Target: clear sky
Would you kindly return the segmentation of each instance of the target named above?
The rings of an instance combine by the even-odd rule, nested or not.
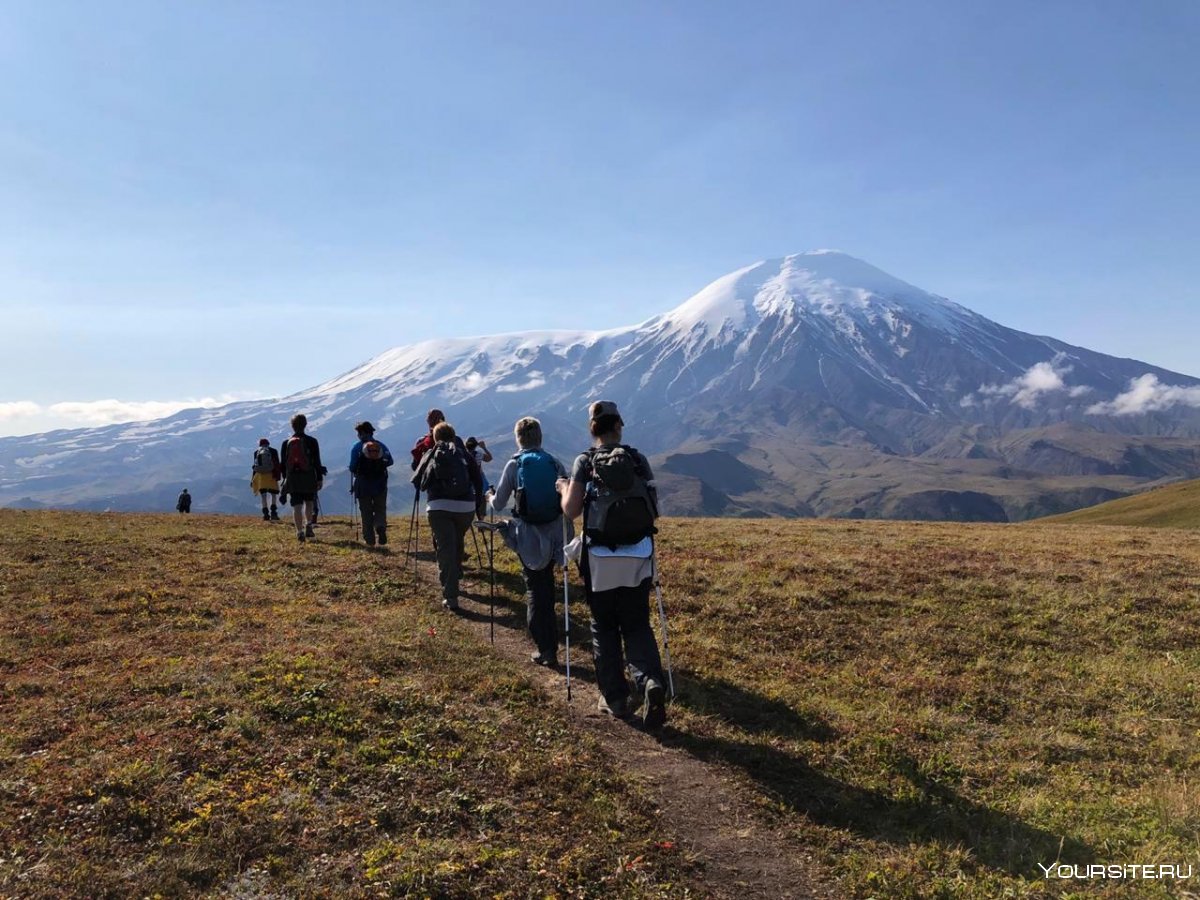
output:
[[[1193,0],[1038,2],[604,2],[403,2],[6,0],[0,11],[0,435],[97,422],[192,401],[280,395],[318,383],[389,347],[429,337],[547,328],[603,328],[634,323],[676,305],[716,277],[758,259],[835,246],[1007,325],[1200,376],[1200,4]]]

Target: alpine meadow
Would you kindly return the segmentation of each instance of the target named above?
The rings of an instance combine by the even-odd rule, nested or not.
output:
[[[241,518],[2,511],[3,708],[0,883],[11,896],[369,896],[820,897],[1181,896],[1170,880],[1129,883],[1046,878],[1039,867],[1113,862],[1185,866],[1196,861],[1200,763],[1195,748],[1200,535],[1189,531],[1099,526],[663,519],[660,538],[677,696],[657,738],[597,715],[590,700],[585,606],[578,590],[572,600],[575,695],[567,704],[561,674],[528,667],[519,571],[512,556],[498,551],[494,644],[490,643],[487,563],[469,567],[463,615],[449,618],[428,601],[434,569],[426,546],[416,571],[402,569],[402,554],[364,550],[346,519],[322,524],[320,541],[297,545],[283,529]]]
[[[1200,0],[966,3],[949,0],[659,0],[655,3],[8,0],[0,4],[0,657],[0,900],[1200,900]]]

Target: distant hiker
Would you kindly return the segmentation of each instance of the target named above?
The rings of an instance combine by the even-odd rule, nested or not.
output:
[[[368,421],[363,421],[354,426],[358,439],[351,449],[349,468],[352,478],[351,492],[357,500],[361,514],[363,538],[367,546],[387,545],[387,468],[393,465],[393,458],[386,445],[374,438],[374,426]]]
[[[642,699],[642,718],[646,728],[659,728],[665,721],[665,682],[658,647],[649,619],[649,601],[653,571],[653,538],[657,506],[651,469],[643,454],[622,443],[623,421],[614,402],[598,400],[589,407],[589,427],[594,447],[575,458],[570,481],[560,481],[563,513],[570,519],[584,513],[584,544],[579,563],[590,611],[596,677],[601,693],[599,710],[616,717],[626,718],[637,705],[630,705],[626,666]]]
[[[483,464],[493,461],[493,456],[488,449],[485,442],[470,435],[465,442],[465,447],[475,458],[480,467],[481,475],[484,491],[486,493],[491,490],[491,486],[483,469]]]
[[[282,443],[279,454],[283,479],[280,493],[291,500],[298,541],[302,542],[314,536],[313,525],[315,496],[323,485],[323,474],[325,470],[321,464],[319,444],[316,439],[306,434],[307,419],[302,413],[291,418],[293,434]]]
[[[187,488],[184,488],[178,497],[176,508],[179,513],[190,513],[192,498]]]
[[[453,611],[458,609],[459,580],[461,576],[465,535],[470,528],[474,517],[482,514],[484,500],[478,465],[450,424],[442,420],[432,431],[433,444],[420,461],[411,483],[426,493],[428,521],[434,540],[444,607]]]
[[[427,413],[427,423],[429,431],[415,443],[411,451],[412,459],[412,470],[416,470],[425,456],[435,443],[433,432],[436,425],[445,421],[445,415],[441,410],[434,408]]]
[[[260,495],[263,521],[278,521],[277,502],[279,491],[279,479],[282,473],[279,454],[270,446],[269,439],[264,437],[259,440],[259,445],[254,453],[252,465],[252,479],[251,484],[252,492]]]
[[[551,667],[557,666],[558,633],[555,612],[555,563],[563,560],[564,530],[556,480],[566,477],[566,470],[558,460],[542,449],[542,428],[537,418],[525,417],[515,423],[514,433],[519,452],[507,461],[491,500],[492,510],[502,510],[514,497],[513,518],[501,531],[505,542],[520,558],[526,586],[527,627],[537,650],[532,656],[533,663]]]

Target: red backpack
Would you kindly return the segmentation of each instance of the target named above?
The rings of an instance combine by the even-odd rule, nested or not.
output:
[[[308,472],[311,468],[311,463],[309,459],[305,442],[302,437],[294,436],[288,439],[286,450],[286,465],[288,472]]]

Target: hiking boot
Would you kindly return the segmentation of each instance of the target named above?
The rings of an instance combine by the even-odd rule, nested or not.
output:
[[[624,719],[628,717],[629,713],[628,702],[624,697],[617,700],[609,701],[601,694],[597,703],[597,707],[600,712],[617,719]]]
[[[268,510],[264,508],[262,511],[262,517],[264,521],[270,521],[270,515]]]
[[[308,524],[305,529],[304,534],[306,538],[311,538],[315,537],[314,526],[313,524]]]
[[[551,668],[557,668],[558,662],[556,655],[545,655],[538,650],[531,655],[531,661],[536,665]]]
[[[660,729],[666,722],[665,698],[665,691],[662,685],[656,680],[648,677],[645,684],[644,693],[643,724],[646,729],[653,730]]]
[[[270,510],[270,521],[280,521],[280,518],[278,514],[276,506],[272,506]]]
[[[378,528],[377,531],[377,541],[380,546],[387,546],[387,534],[385,528]]]
[[[457,599],[443,599],[442,604],[443,608],[451,612],[458,612],[460,608]]]
[[[297,538],[300,543],[304,543],[306,540],[306,536],[304,531],[298,530],[297,533]]]

